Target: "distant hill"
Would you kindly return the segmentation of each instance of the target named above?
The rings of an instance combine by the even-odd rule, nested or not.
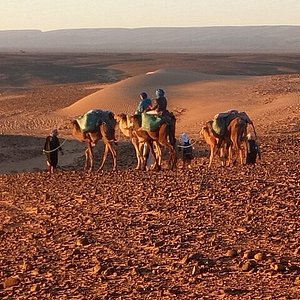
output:
[[[0,52],[15,51],[37,51],[50,52],[54,51],[73,52],[184,52],[211,53],[231,53],[235,52],[244,53],[273,53],[277,52],[290,53],[299,53],[300,45],[300,26],[229,26],[221,27],[158,27],[130,29],[115,28],[111,29],[66,29],[43,32],[38,30],[4,30],[0,31]]]

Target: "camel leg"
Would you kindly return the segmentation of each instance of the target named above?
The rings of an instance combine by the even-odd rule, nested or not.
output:
[[[152,152],[154,158],[155,160],[153,169],[154,168],[156,170],[160,170],[161,168],[161,149],[158,143],[156,141],[155,143],[155,147],[156,151],[154,151],[154,148],[152,143],[149,143],[149,147],[151,152]]]
[[[169,156],[170,154],[168,165],[169,163],[169,167],[172,171],[175,167],[176,159],[176,152],[173,146],[171,145],[173,144],[167,143],[166,146],[169,150]]]
[[[149,142],[144,142],[146,143],[140,143],[139,149],[141,161],[141,170],[146,170],[147,168],[148,158],[149,160],[150,147]]]
[[[246,162],[248,151],[248,142],[244,140],[243,142],[243,146],[241,150],[241,164],[244,165],[246,164]]]
[[[221,165],[224,166],[225,166],[226,161],[225,154],[223,147],[220,149],[220,153]]]
[[[142,158],[141,158],[142,156],[139,149],[139,144],[137,139],[132,137],[131,142],[133,145],[135,150],[137,161],[137,165],[135,169],[137,169],[135,170],[141,169],[142,165]]]
[[[105,146],[103,155],[102,162],[98,170],[98,171],[102,170],[102,169],[107,158],[108,153],[109,149],[108,143],[105,143]]]
[[[113,161],[113,169],[111,170],[115,171],[117,168],[117,153],[113,145],[113,143],[108,143],[108,147],[112,155]]]
[[[215,151],[214,147],[215,148],[216,147],[211,146],[210,149],[209,166],[208,164],[209,169],[211,166]]]
[[[87,147],[87,148],[85,152],[86,160],[84,170],[91,171],[92,171],[94,166],[93,165],[94,157],[93,152],[93,148],[90,142],[89,144],[88,142]]]
[[[227,161],[226,166],[230,166],[232,163],[232,146],[231,144],[228,148],[228,157]]]

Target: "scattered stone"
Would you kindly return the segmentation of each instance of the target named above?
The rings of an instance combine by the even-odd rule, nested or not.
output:
[[[100,264],[98,264],[94,266],[91,271],[92,274],[99,274],[97,273],[101,272],[102,269]]]
[[[295,278],[294,283],[295,285],[300,286],[300,276],[299,276]]]
[[[81,238],[77,239],[76,245],[79,246],[85,246],[90,244],[90,241],[88,237],[86,236],[82,236],[84,237],[79,237]]]
[[[256,253],[255,252],[251,250],[248,250],[244,252],[243,257],[245,259],[253,259]]]
[[[266,257],[265,253],[261,252],[259,252],[254,255],[254,259],[257,261],[262,261],[266,259]]]
[[[243,264],[242,265],[241,267],[242,271],[247,272],[251,270],[255,267],[255,263],[253,261],[249,261]]]
[[[232,258],[237,256],[238,255],[237,251],[233,249],[229,249],[226,253],[225,256],[227,257],[231,257]]]
[[[276,263],[278,264],[271,264],[271,269],[278,272],[282,272],[285,271],[285,266],[282,264]]]
[[[36,292],[40,290],[40,286],[37,284],[33,284],[30,289],[31,292]]]
[[[3,287],[4,285],[4,289],[12,287],[18,285],[20,283],[20,279],[18,277],[10,276],[12,277],[8,277],[4,280]]]
[[[192,276],[196,276],[200,274],[201,270],[200,272],[200,267],[198,265],[197,263],[196,266],[195,264],[192,270]]]

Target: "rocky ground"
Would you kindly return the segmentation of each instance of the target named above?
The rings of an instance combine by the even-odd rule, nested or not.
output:
[[[27,71],[32,69],[31,57],[26,58],[30,66],[16,63],[16,58],[12,58],[11,67],[6,66],[7,80],[1,80],[0,89],[0,161],[2,173],[0,177],[0,299],[234,299],[300,299],[300,156],[299,57],[292,58],[272,57],[268,55],[264,59],[236,56],[229,61],[227,57],[183,57],[166,61],[164,66],[178,60],[186,65],[218,74],[237,75],[261,75],[260,79],[247,90],[239,89],[236,97],[246,94],[253,107],[249,114],[254,118],[263,157],[255,167],[239,165],[223,168],[217,160],[208,170],[208,147],[199,138],[200,121],[187,131],[196,143],[194,151],[195,156],[191,169],[183,170],[179,159],[177,171],[143,172],[134,170],[135,160],[132,146],[120,136],[118,160],[119,170],[115,172],[110,171],[111,161],[105,166],[105,171],[88,173],[81,171],[84,163],[83,148],[74,141],[65,143],[64,166],[51,176],[46,173],[45,158],[41,153],[44,137],[55,124],[60,124],[59,117],[49,116],[53,110],[65,107],[98,89],[98,60],[90,70],[87,58],[76,67],[88,66],[88,72],[83,70],[74,73],[74,62],[64,57],[61,62],[66,66],[60,76],[68,79],[71,73],[76,77],[70,82],[60,80],[61,84],[40,76],[45,74],[43,62],[36,78],[28,75]],[[145,59],[129,61],[128,55],[118,56],[111,63],[119,72],[104,70],[102,85],[112,76],[137,75],[147,67]],[[19,77],[15,75],[16,66],[23,71],[24,86],[17,88]],[[69,130],[62,122],[59,130],[66,138]],[[156,56],[149,61],[161,67],[164,56],[157,61]],[[286,64],[294,74],[284,74]],[[32,172],[22,172],[26,162]],[[84,76],[88,82],[82,83],[77,77]],[[184,113],[177,126],[183,126]],[[56,67],[51,67],[52,73],[56,75]],[[4,64],[9,59],[0,56]],[[57,65],[57,58],[49,57]],[[105,56],[100,60],[107,61],[109,57]],[[34,157],[41,159],[34,164]]]
[[[50,176],[44,172],[1,175],[0,180],[1,199],[0,206],[0,254],[0,299],[226,299],[299,299],[300,291],[300,187],[299,132],[290,135],[274,134],[266,137],[263,149],[263,161],[254,167],[238,165],[230,168],[219,167],[217,163],[211,170],[207,170],[207,157],[195,158],[192,170],[153,172],[142,172],[129,169],[115,172],[107,171],[87,174],[80,171],[62,171]]]

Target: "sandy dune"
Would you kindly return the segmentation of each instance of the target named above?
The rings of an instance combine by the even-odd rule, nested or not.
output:
[[[142,74],[136,74],[118,82],[107,84],[84,84],[60,86],[42,86],[34,89],[5,92],[0,95],[1,107],[0,131],[3,135],[10,134],[11,144],[18,144],[18,138],[14,134],[26,136],[29,141],[30,136],[41,137],[47,135],[55,127],[59,128],[61,141],[70,140],[70,121],[75,116],[80,115],[93,108],[108,109],[116,113],[133,113],[138,102],[138,96],[141,91],[146,91],[150,97],[154,97],[155,89],[159,87],[165,89],[168,99],[169,109],[175,112],[178,119],[177,126],[177,135],[183,132],[188,132],[194,139],[199,140],[198,133],[203,123],[213,117],[216,113],[234,108],[248,113],[258,128],[258,132],[269,130],[271,124],[290,120],[291,124],[297,124],[296,120],[299,115],[299,89],[300,79],[298,75],[247,76],[237,75],[222,75],[202,73],[187,69],[165,68],[152,71],[150,66],[144,68]],[[10,151],[9,147],[3,148],[1,172],[37,170],[44,167],[40,164],[45,158],[40,155],[44,140],[36,140],[37,149],[32,152],[20,144],[21,150],[17,151]],[[67,155],[60,163],[65,167],[75,164],[77,151],[72,152],[72,147],[84,148],[81,144],[66,142]]]

